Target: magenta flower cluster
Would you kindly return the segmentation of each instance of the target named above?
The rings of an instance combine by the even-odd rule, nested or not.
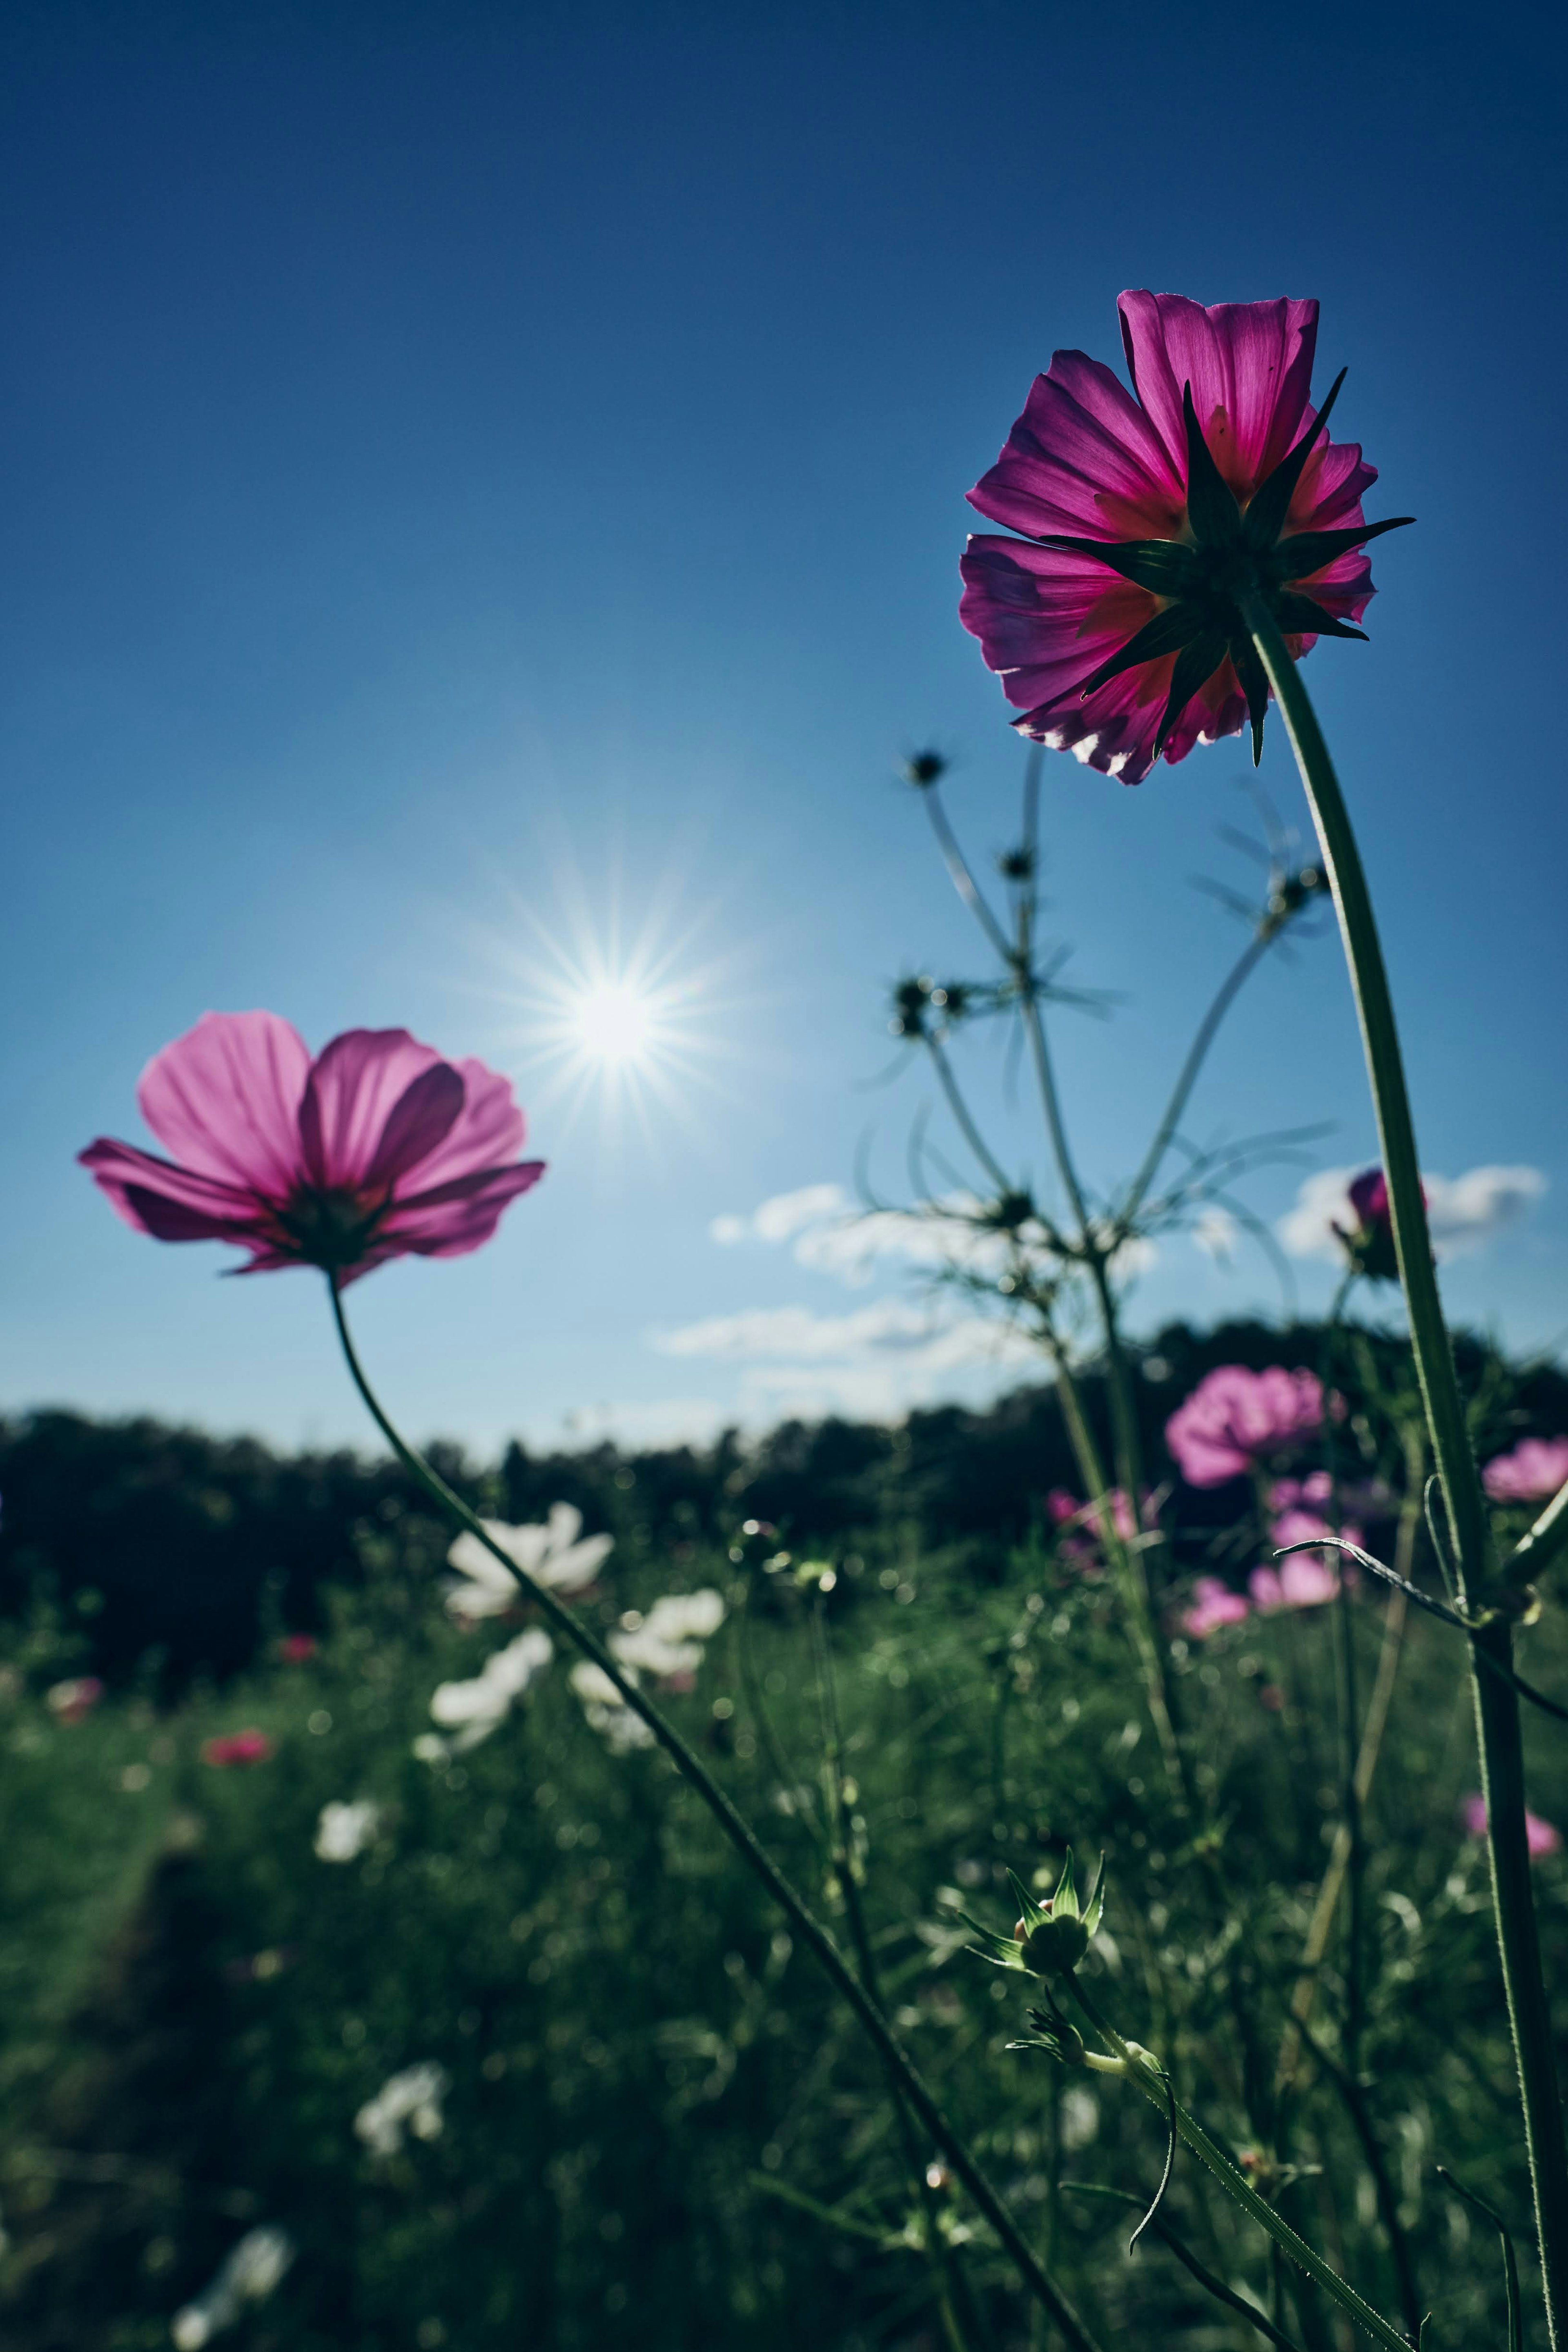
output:
[[[1311,1371],[1273,1366],[1258,1372],[1238,1364],[1211,1370],[1170,1417],[1165,1429],[1167,1446],[1186,1485],[1202,1489],[1220,1486],[1289,1451],[1322,1429],[1325,1401],[1321,1381]]]
[[[151,1061],[137,1087],[142,1117],[171,1158],[99,1138],[79,1156],[127,1223],[164,1242],[217,1239],[250,1252],[244,1274],[306,1265],[326,1270],[340,1287],[397,1255],[451,1256],[475,1250],[490,1238],[507,1204],[538,1181],[544,1163],[517,1160],[526,1128],[508,1081],[475,1059],[449,1062],[402,1029],[346,1031],[314,1058],[290,1024],[267,1012],[207,1015]]]
[[[1486,1493],[1498,1503],[1528,1503],[1550,1499],[1568,1480],[1568,1436],[1547,1439],[1524,1439],[1510,1453],[1489,1461],[1482,1473]]]

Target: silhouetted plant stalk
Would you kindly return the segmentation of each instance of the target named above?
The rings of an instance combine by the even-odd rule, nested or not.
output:
[[[363,1403],[398,1459],[441,1509],[477,1539],[537,1605],[551,1626],[611,1680],[624,1705],[641,1718],[682,1777],[694,1789],[735,1849],[772,1896],[854,2013],[902,2095],[998,2237],[1030,2294],[1039,2301],[1072,2352],[1101,2352],[1094,2336],[1045,2269],[967,2143],[937,2102],[891,2028],[879,2001],[842,1956],[831,1935],[769,1856],[737,1810],[680,1733],[593,1633],[549,1587],[537,1580],[493,1538],[483,1522],[400,1433],[381,1404],[362,1368],[350,1331],[338,1283],[329,1273],[328,1286],[335,1325],[348,1370]]]
[[[1012,1261],[999,1283],[975,1285],[1036,1316],[1036,1335],[1049,1358],[1087,1506],[1113,1573],[1168,1780],[1181,1802],[1196,1812],[1197,1796],[1180,1727],[1179,1698],[1167,1644],[1161,1633],[1149,1560],[1166,1542],[1157,1517],[1145,1528],[1143,1498],[1148,1490],[1132,1370],[1122,1330],[1113,1272],[1117,1257],[1157,1213],[1173,1213],[1190,1197],[1214,1198],[1204,1160],[1169,1202],[1151,1203],[1150,1196],[1225,1016],[1269,949],[1322,883],[1316,868],[1271,875],[1270,893],[1246,948],[1224,979],[1199,1024],[1143,1160],[1119,1203],[1097,1214],[1080,1178],[1061,1097],[1043,1008],[1048,997],[1062,995],[1040,964],[1039,941],[1040,795],[1043,753],[1035,747],[1025,768],[1020,845],[1000,861],[1013,899],[1010,925],[993,908],[955,832],[941,795],[941,757],[922,753],[909,763],[949,877],[1004,971],[1002,982],[988,989],[959,982],[940,991],[915,982],[900,992],[900,1032],[922,1044],[956,1125],[995,1198],[989,1223],[1014,1242]],[[1067,1215],[1061,1225],[1010,1179],[975,1117],[931,1009],[938,1006],[954,1021],[975,1007],[1013,1013],[1019,1022]],[[1060,1291],[1076,1276],[1091,1296],[1110,1412],[1113,1472],[1109,1475],[1075,1379],[1059,1317]],[[1026,1224],[1035,1228],[1054,1271],[1042,1282],[1020,1235]],[[1134,1521],[1130,1538],[1119,1527],[1113,1490],[1119,1489]],[[983,1220],[955,1217],[971,1227]]]
[[[1309,800],[1332,889],[1363,1036],[1412,1346],[1444,1508],[1458,1603],[1491,1601],[1494,1565],[1487,1514],[1438,1293],[1397,1028],[1369,890],[1338,777],[1296,665],[1263,598],[1253,592],[1241,600],[1244,619],[1282,713]],[[1511,1628],[1506,1610],[1490,1610],[1469,1632],[1472,1685],[1499,1945],[1520,2081],[1549,2331],[1553,2347],[1568,2345],[1568,2158],[1530,1875],[1521,1720],[1511,1674]],[[1486,1671],[1489,1658],[1505,1673]]]

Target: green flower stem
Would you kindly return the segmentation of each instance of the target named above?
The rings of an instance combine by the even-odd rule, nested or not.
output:
[[[1044,1334],[1056,1373],[1057,1391],[1079,1472],[1100,1518],[1099,1533],[1111,1559],[1144,1682],[1146,1706],[1155,1727],[1166,1772],[1174,1794],[1191,1811],[1195,1801],[1186,1758],[1176,1726],[1176,1697],[1167,1653],[1157,1638],[1143,1550],[1124,1541],[1115,1527],[1113,1495],[1065,1350],[1049,1325]]]
[[[1167,2081],[1146,2058],[1136,2054],[1106,2021],[1075,1974],[1068,1978],[1084,2014],[1109,2048],[1124,2063],[1125,2075],[1147,2096],[1165,2120],[1174,2114],[1177,2135],[1228,2194],[1262,2229],[1292,2263],[1309,2277],[1385,2352],[1411,2352],[1408,2340],[1385,2320],[1302,2239],[1273,2207],[1256,2191],[1237,2165],[1229,2158],[1170,2091]]]
[[[1412,1345],[1458,1570],[1459,1597],[1489,1581],[1490,1541],[1487,1516],[1438,1295],[1395,1014],[1367,885],[1338,778],[1299,672],[1260,596],[1243,599],[1244,616],[1281,710],[1307,793],[1333,897],[1363,1035]],[[1531,1885],[1524,1811],[1523,1753],[1517,1696],[1510,1685],[1472,1655],[1472,1680],[1501,1964],[1521,2086],[1549,2332],[1553,2347],[1568,2347],[1568,2163]],[[1511,1640],[1508,1621],[1500,1615],[1471,1634],[1472,1647],[1511,1671]]]
[[[349,1371],[361,1400],[397,1458],[436,1503],[488,1550],[536,1602],[551,1626],[608,1676],[627,1706],[641,1717],[683,1778],[694,1788],[737,1852],[771,1895],[854,2013],[913,2108],[1015,2263],[1029,2290],[1047,2311],[1071,2352],[1101,2352],[1094,2337],[1043,2268],[967,2145],[944,2113],[878,2008],[825,1930],[773,1862],[733,1804],[674,1726],[626,1674],[599,1638],[552,1591],[524,1570],[491,1538],[480,1519],[395,1429],[369,1384],[353,1345],[337,1284],[328,1277],[333,1316]]]

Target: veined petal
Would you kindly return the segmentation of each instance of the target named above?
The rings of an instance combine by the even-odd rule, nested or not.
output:
[[[1036,538],[1056,532],[1116,538],[1177,536],[1185,501],[1185,471],[1176,467],[1148,419],[1109,368],[1075,351],[1055,353],[1048,373],[1038,377],[998,462],[968,495],[970,503],[989,519]]]
[[[461,1112],[433,1150],[417,1163],[411,1163],[400,1190],[423,1192],[464,1176],[516,1161],[522,1149],[526,1131],[524,1114],[515,1102],[511,1081],[474,1057],[450,1064],[463,1083]]]
[[[1119,299],[1124,350],[1136,393],[1185,480],[1184,387],[1190,383],[1195,410],[1219,469],[1238,495],[1245,498],[1288,453],[1305,417],[1316,341],[1317,301],[1281,299],[1207,308],[1185,297],[1129,290]]]
[[[395,1200],[375,1237],[373,1254],[377,1259],[404,1252],[426,1255],[456,1255],[476,1248],[492,1235],[507,1204],[534,1186],[545,1171],[544,1161],[528,1161],[513,1166],[477,1171],[431,1190]]]
[[[440,1064],[441,1056],[402,1029],[374,1031],[359,1029],[341,1034],[328,1045],[311,1069],[299,1112],[299,1129],[306,1165],[314,1182],[321,1187],[357,1189],[366,1182],[390,1120],[414,1081]],[[425,1150],[433,1150],[441,1138],[433,1133]]]
[[[292,1025],[275,1014],[260,1011],[234,1014],[209,1013],[152,1059],[138,1084],[138,1102],[148,1125],[166,1150],[186,1168],[275,1200],[285,1198],[302,1170],[297,1116],[311,1069],[308,1050]]]
[[[252,1247],[264,1247],[271,1237],[265,1204],[251,1191],[176,1165],[112,1139],[99,1139],[78,1155],[125,1223],[162,1241],[217,1239]]]

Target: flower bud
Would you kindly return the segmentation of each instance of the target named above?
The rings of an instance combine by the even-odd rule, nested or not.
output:
[[[1024,1962],[1027,1969],[1045,1979],[1070,1972],[1082,1959],[1090,1943],[1090,1931],[1082,1917],[1046,1916],[1022,1939]]]

